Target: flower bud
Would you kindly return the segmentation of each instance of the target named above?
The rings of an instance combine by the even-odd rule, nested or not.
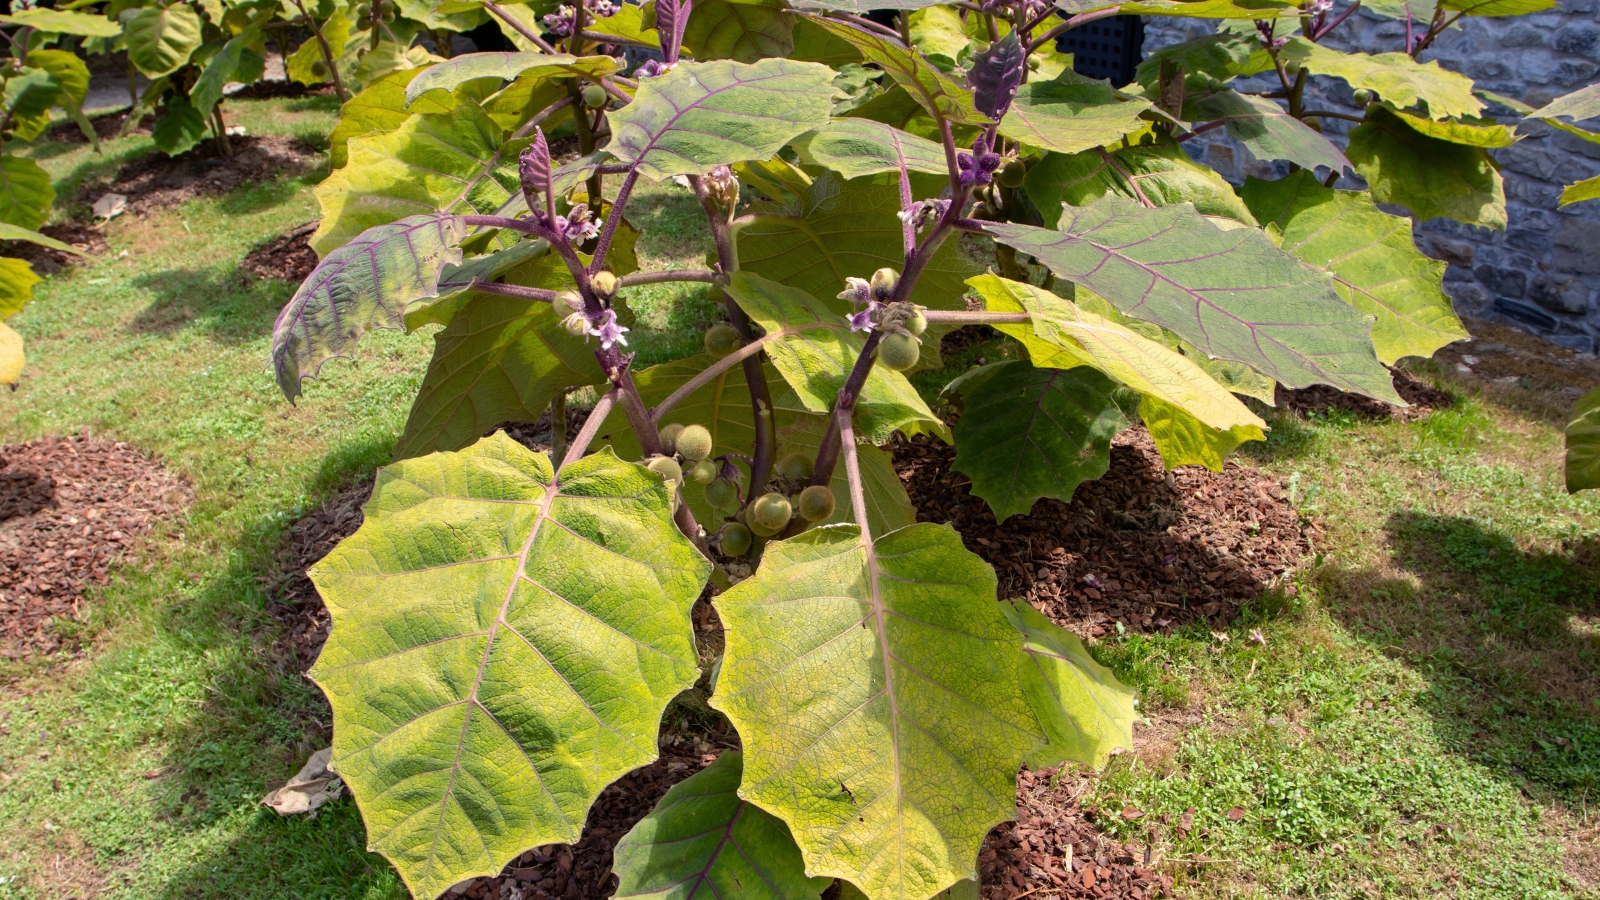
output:
[[[589,332],[589,323],[585,314],[581,312],[574,312],[563,320],[563,326],[568,333],[575,337],[586,337]]]
[[[557,311],[560,312],[563,308],[570,313],[586,313],[586,305],[582,297],[576,290],[564,290],[559,293],[555,302]]]
[[[616,295],[619,285],[619,278],[608,270],[601,270],[593,275],[590,280],[592,288],[597,296],[607,301]]]
[[[894,292],[899,280],[899,274],[894,268],[884,267],[876,271],[871,278],[869,283],[873,300],[880,302],[886,302]]]

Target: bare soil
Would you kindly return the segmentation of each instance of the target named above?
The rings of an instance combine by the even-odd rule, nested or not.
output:
[[[86,261],[86,257],[73,254],[25,241],[0,241],[0,256],[23,259],[29,262],[39,275],[53,274]],[[100,255],[107,251],[108,245],[102,233],[96,229],[71,221],[43,226],[38,230],[47,236],[61,241],[87,254]]]
[[[213,196],[230,192],[246,182],[260,182],[282,174],[296,174],[319,165],[321,155],[315,148],[297,138],[274,135],[232,137],[233,156],[225,157],[220,154],[214,139],[207,139],[189,151],[174,157],[155,152],[125,164],[113,176],[90,180],[80,187],[77,199],[87,208],[106,193],[119,193],[128,196],[126,214],[141,215],[154,210],[174,206],[198,196]]]
[[[261,279],[278,279],[297,283],[305,280],[315,268],[319,260],[317,253],[309,244],[309,238],[316,230],[319,222],[313,221],[293,228],[251,251],[241,263],[240,271]]]
[[[1423,381],[1405,369],[1391,368],[1395,390],[1409,406],[1397,406],[1357,394],[1347,393],[1324,384],[1295,390],[1284,389],[1280,384],[1276,389],[1275,400],[1277,406],[1298,412],[1302,415],[1338,409],[1368,419],[1393,419],[1401,421],[1414,421],[1424,418],[1436,410],[1449,408],[1454,400],[1449,394]]]
[[[123,110],[96,115],[89,118],[99,140],[105,141],[121,136],[123,128],[128,116],[128,111]],[[89,143],[80,126],[69,120],[54,127],[48,134],[48,139],[57,143],[78,144]],[[154,117],[146,116],[138,126],[132,130],[129,134],[149,134]]]
[[[1477,319],[1464,319],[1473,340],[1455,343],[1440,350],[1434,357],[1439,370],[1447,380],[1527,408],[1563,426],[1577,398],[1600,385],[1600,357],[1563,347],[1508,326]]]
[[[113,565],[159,520],[179,513],[193,500],[189,486],[159,463],[123,443],[82,436],[40,439],[0,449],[0,654],[14,659],[34,654],[77,650],[76,641],[54,626],[63,620],[83,621],[83,592],[92,585],[104,583]]]

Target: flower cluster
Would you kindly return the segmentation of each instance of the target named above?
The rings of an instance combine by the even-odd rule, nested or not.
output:
[[[729,166],[717,166],[703,178],[703,182],[711,198],[721,207],[731,212],[737,205],[739,197],[739,184],[737,176]]]
[[[986,136],[980,135],[974,144],[971,153],[962,152],[957,155],[957,162],[960,172],[958,177],[961,187],[966,188],[990,184],[993,179],[993,174],[1000,166],[1002,157],[990,150]]]
[[[614,310],[606,309],[600,314],[598,324],[590,320],[584,311],[580,309],[573,312],[563,320],[563,325],[569,333],[575,336],[599,337],[601,341],[601,348],[608,350],[618,344],[626,347],[629,343],[622,335],[630,329],[618,323]]]
[[[575,204],[567,216],[554,215],[550,217],[549,227],[558,234],[565,235],[572,243],[581,243],[599,235],[599,220],[592,216],[586,203]]]
[[[639,65],[633,74],[638,79],[656,77],[667,74],[675,67],[676,63],[668,63],[653,59],[650,59]]]
[[[938,200],[919,200],[897,213],[897,217],[903,222],[910,221],[916,230],[920,231],[942,218],[948,212],[951,201],[947,199]]]
[[[1280,38],[1274,37],[1276,24],[1273,20],[1256,20],[1254,24],[1264,46],[1273,50],[1279,49],[1288,43],[1289,38],[1285,36]]]
[[[898,284],[899,274],[894,269],[886,267],[880,269],[868,280],[855,277],[846,277],[846,289],[838,294],[838,298],[850,302],[854,311],[847,317],[852,331],[869,331],[879,322],[884,306],[893,295]]]
[[[569,37],[572,33],[575,20],[575,8],[568,5],[560,5],[555,13],[543,15],[542,21],[547,31],[558,37]],[[620,7],[611,0],[585,0],[584,7],[590,17],[608,18],[616,14]]]

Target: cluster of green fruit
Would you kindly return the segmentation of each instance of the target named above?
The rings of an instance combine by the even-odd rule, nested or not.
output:
[[[374,23],[374,18],[385,23],[392,23],[396,17],[395,4],[386,0],[374,0],[370,3],[364,2],[357,5],[354,10],[357,17],[357,28],[363,31],[370,30]]]

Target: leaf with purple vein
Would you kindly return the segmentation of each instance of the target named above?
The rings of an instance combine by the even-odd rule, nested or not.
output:
[[[975,55],[967,72],[967,79],[974,92],[974,104],[979,111],[992,119],[1000,119],[1010,106],[1025,71],[1027,54],[1021,45],[1016,32],[1012,31]]]

